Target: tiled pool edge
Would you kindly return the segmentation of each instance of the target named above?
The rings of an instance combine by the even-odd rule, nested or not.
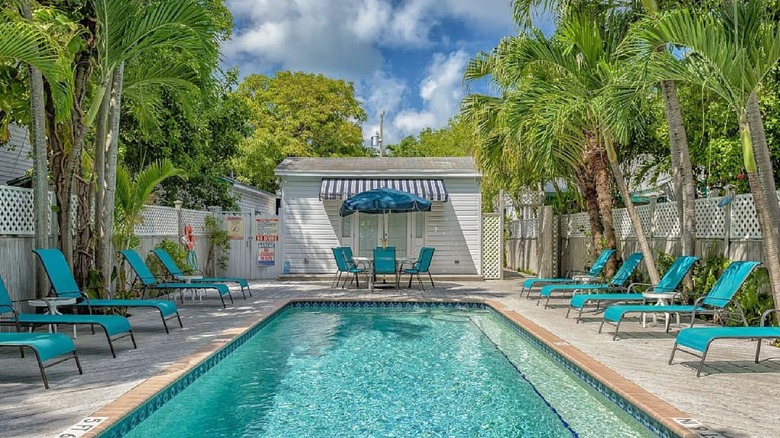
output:
[[[444,299],[347,299],[331,298],[309,299],[296,298],[277,301],[268,312],[259,319],[255,316],[239,326],[223,331],[219,337],[157,375],[146,380],[109,404],[93,413],[92,417],[108,417],[98,426],[83,437],[95,437],[115,427],[126,425],[129,430],[153,412],[244,342],[235,342],[242,337],[247,339],[288,307],[304,307],[308,304],[331,303],[344,307],[386,304],[413,304],[483,306],[490,308],[528,338],[551,355],[566,368],[573,372],[645,425],[656,423],[655,429],[685,438],[699,437],[699,435],[675,422],[673,418],[685,418],[686,414],[613,371],[551,333],[497,301],[473,299],[462,300]],[[619,403],[615,395],[623,399],[626,403]],[[147,410],[135,416],[139,408]]]

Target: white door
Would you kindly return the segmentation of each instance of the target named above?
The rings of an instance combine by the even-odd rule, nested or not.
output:
[[[407,257],[408,253],[409,233],[408,234],[409,224],[409,218],[410,214],[397,213],[385,215],[386,221],[385,231],[387,238],[387,245],[396,248],[396,256],[400,258]]]
[[[373,249],[377,247],[380,243],[379,220],[379,215],[363,214],[357,213],[358,218],[357,241],[357,249],[358,247],[357,255],[367,257],[373,257]]]

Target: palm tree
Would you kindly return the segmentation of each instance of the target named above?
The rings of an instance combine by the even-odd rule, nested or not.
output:
[[[777,201],[771,160],[759,107],[757,94],[763,80],[780,59],[780,25],[768,16],[765,3],[758,0],[726,4],[707,15],[696,14],[684,8],[645,23],[638,35],[641,42],[651,48],[672,44],[686,48],[689,52],[682,61],[670,55],[654,57],[657,62],[651,63],[651,74],[668,79],[683,80],[698,84],[711,90],[723,98],[733,109],[737,116],[743,149],[743,159],[763,236],[765,264],[769,271],[775,302],[780,305],[780,222],[780,206]]]
[[[123,92],[127,92],[131,98],[144,102],[143,110],[149,119],[162,90],[181,95],[197,94],[201,69],[207,77],[211,71],[210,59],[216,59],[217,46],[215,26],[204,8],[197,1],[157,2],[145,7],[138,3],[119,0],[93,0],[99,25],[97,92],[87,116],[88,123],[96,119],[95,168],[97,186],[95,194],[95,228],[97,233],[96,262],[106,287],[109,287],[112,264],[111,236],[113,232],[114,220],[113,208],[116,188],[119,129]],[[155,60],[154,54],[176,50],[180,57],[180,63],[164,65]]]

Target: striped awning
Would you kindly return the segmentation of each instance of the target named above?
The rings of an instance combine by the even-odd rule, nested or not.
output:
[[[323,178],[321,183],[320,200],[343,200],[360,193],[371,190],[382,188],[389,188],[414,194],[430,201],[446,202],[449,198],[443,179],[353,179]]]

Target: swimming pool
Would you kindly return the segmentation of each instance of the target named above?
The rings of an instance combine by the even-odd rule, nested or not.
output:
[[[341,436],[531,436],[548,437],[656,436],[622,408],[568,370],[514,325],[484,305],[377,304],[345,306],[341,303],[299,303],[282,311],[222,353],[222,358],[174,387],[175,397],[164,391],[100,436],[140,437],[157,436],[195,437],[204,436],[238,437]],[[655,429],[663,435],[669,431]]]

